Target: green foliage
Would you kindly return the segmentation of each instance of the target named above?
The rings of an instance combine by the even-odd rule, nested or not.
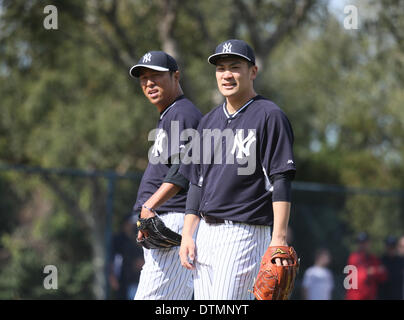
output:
[[[34,197],[21,212],[25,212],[25,222],[14,228],[12,233],[4,233],[0,239],[1,247],[8,252],[8,256],[2,263],[0,274],[0,285],[1,299],[92,299],[91,285],[94,272],[91,262],[91,252],[85,230],[75,219],[60,208],[52,207],[45,190],[39,191],[38,186]],[[47,264],[56,266],[58,274],[58,289],[44,289],[43,282],[46,276],[43,269]]]
[[[0,299],[91,299],[92,295],[90,289],[93,270],[91,264],[82,262],[77,264],[65,263],[56,265],[58,278],[58,287],[55,289],[45,289],[43,282],[47,274],[43,272],[44,268],[47,264],[38,256],[38,253],[29,248],[24,249],[15,249],[19,253],[11,257],[11,262],[4,267],[0,273]]]

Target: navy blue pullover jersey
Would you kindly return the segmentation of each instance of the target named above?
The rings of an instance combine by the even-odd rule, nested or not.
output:
[[[291,125],[285,114],[276,104],[261,96],[257,95],[232,115],[228,114],[225,104],[219,106],[204,116],[201,120],[198,127],[199,137],[200,164],[181,165],[179,172],[185,176],[191,183],[201,187],[201,195],[199,213],[233,221],[259,225],[271,225],[273,220],[271,175],[296,170],[293,152],[293,143],[294,137]],[[222,132],[222,138],[218,139],[217,135]]]
[[[178,156],[184,146],[189,141],[182,141],[180,138],[181,132],[186,129],[196,129],[201,118],[202,114],[196,106],[188,99],[184,95],[180,96],[160,114],[156,130],[149,134],[149,139],[154,140],[154,144],[149,151],[149,163],[144,173],[138,190],[137,199],[133,208],[133,212],[140,212],[142,206],[157,190],[162,184],[174,159],[179,159]],[[182,190],[166,202],[156,210],[158,213],[177,212],[185,212],[186,193]]]

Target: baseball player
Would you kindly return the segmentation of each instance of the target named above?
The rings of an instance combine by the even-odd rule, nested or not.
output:
[[[196,128],[202,115],[192,102],[185,97],[179,83],[180,75],[175,59],[163,51],[149,51],[130,70],[130,75],[139,79],[141,88],[144,94],[153,105],[155,105],[160,115],[155,133],[155,142],[149,153],[149,163],[144,173],[138,190],[137,199],[133,209],[133,213],[140,213],[139,220],[157,216],[174,232],[181,233],[184,219],[186,192],[190,183],[179,172],[180,152],[186,141],[180,141],[180,134],[184,129]],[[144,248],[144,257],[145,263],[142,269],[135,300],[155,300],[159,299],[172,300],[186,300],[192,298],[192,273],[182,268],[178,258],[179,246],[171,248]],[[147,232],[139,231],[137,239],[140,243],[149,236]]]
[[[208,62],[216,66],[216,78],[219,91],[224,96],[225,101],[202,118],[198,127],[201,139],[201,164],[181,165],[180,172],[190,180],[180,252],[181,263],[185,268],[194,270],[194,291],[195,299],[206,299],[235,300],[254,299],[251,290],[259,269],[260,261],[268,246],[287,246],[286,237],[291,205],[291,182],[296,171],[292,148],[294,136],[291,125],[283,111],[274,103],[256,93],[253,83],[258,71],[253,50],[247,43],[241,40],[232,39],[217,45],[215,53],[208,58]],[[280,266],[289,264],[289,259],[277,258],[275,263]],[[214,132],[224,132],[222,139],[214,139],[209,133]],[[228,139],[230,130],[234,139]],[[192,238],[197,230],[196,241]],[[222,151],[222,156],[217,155],[218,150]],[[210,142],[211,148],[204,149]]]

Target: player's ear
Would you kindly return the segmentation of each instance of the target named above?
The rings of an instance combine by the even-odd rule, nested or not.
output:
[[[175,71],[172,73],[172,77],[173,76],[175,80],[179,82],[180,78],[180,73],[177,69],[177,71]]]
[[[251,80],[255,80],[257,76],[258,71],[258,67],[255,65],[251,65],[250,68],[250,78]]]

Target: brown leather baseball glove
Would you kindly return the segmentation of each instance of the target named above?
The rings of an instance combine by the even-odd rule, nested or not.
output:
[[[253,288],[253,293],[257,300],[288,300],[293,290],[295,280],[299,267],[299,260],[293,247],[283,246],[269,246],[262,259],[259,272]],[[276,257],[290,260],[292,263],[287,266],[277,266],[275,262]]]

